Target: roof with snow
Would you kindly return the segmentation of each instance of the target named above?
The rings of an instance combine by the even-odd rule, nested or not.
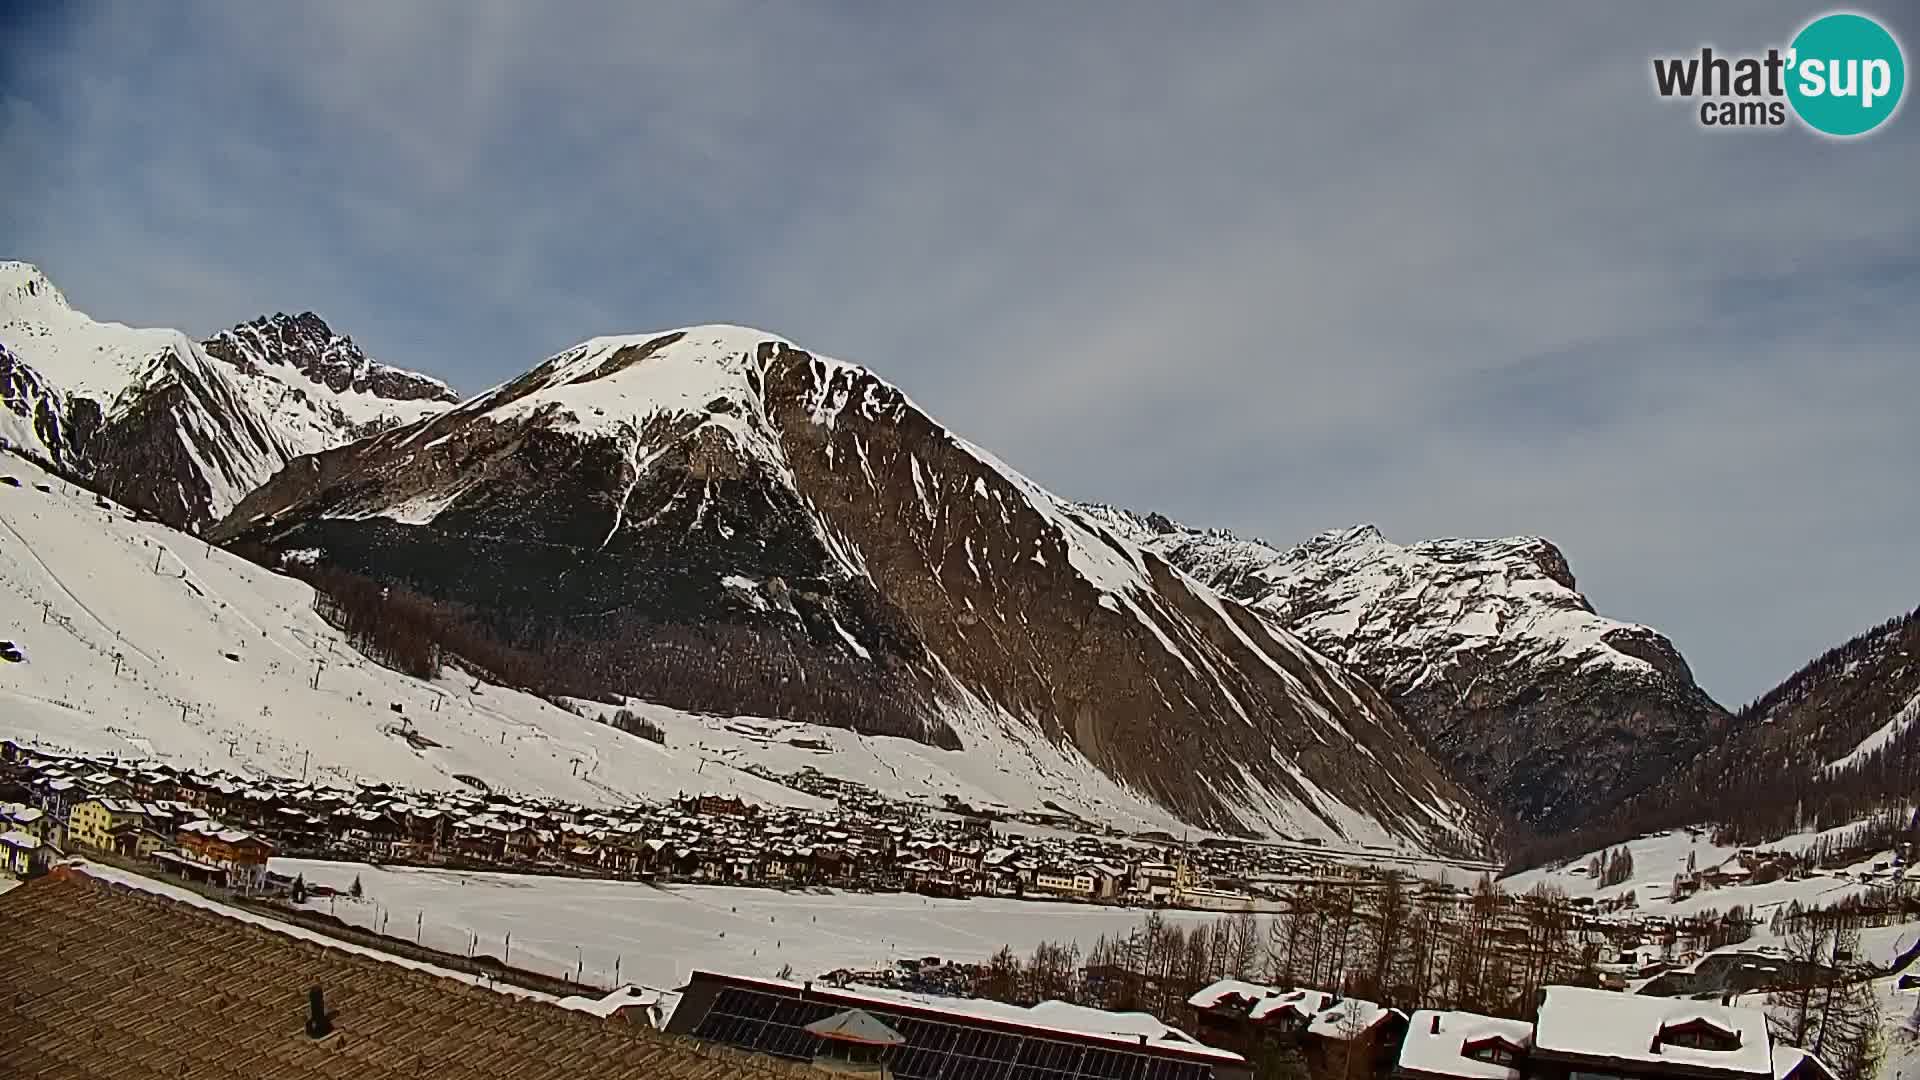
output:
[[[559,999],[558,1003],[561,1007],[602,1017],[610,1017],[624,1009],[631,1008],[655,1009],[662,1005],[663,997],[659,991],[628,984],[597,997],[587,996],[570,996]]]
[[[1397,1011],[1363,999],[1346,998],[1315,1014],[1310,1021],[1307,1029],[1309,1034],[1329,1039],[1344,1040],[1358,1034],[1367,1032],[1396,1015]]]
[[[1252,1003],[1270,997],[1278,996],[1283,991],[1274,987],[1233,979],[1222,979],[1207,986],[1189,996],[1188,1005],[1198,1009],[1212,1009],[1236,997]]]
[[[1535,1030],[1534,1053],[1575,1061],[1666,1065],[1736,1075],[1772,1077],[1773,1063],[1765,1016],[1761,1010],[1565,986],[1546,987]],[[1702,1022],[1738,1038],[1738,1047],[1722,1050],[1677,1046],[1661,1038],[1665,1031]]]
[[[1399,1069],[1407,1072],[1466,1080],[1518,1080],[1521,1071],[1514,1067],[1467,1057],[1464,1050],[1468,1045],[1491,1039],[1499,1039],[1521,1048],[1527,1047],[1533,1039],[1533,1026],[1526,1022],[1457,1011],[1421,1010],[1413,1014],[1399,1057]]]
[[[1798,1072],[1800,1080],[1835,1080],[1834,1074],[1823,1062],[1807,1051],[1780,1043],[1775,1043],[1772,1048],[1772,1063],[1774,1080],[1787,1080]]]

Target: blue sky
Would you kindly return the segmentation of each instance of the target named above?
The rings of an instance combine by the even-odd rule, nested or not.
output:
[[[1831,143],[1802,130],[1710,131],[1651,91],[1650,56],[1781,44],[1820,7],[1774,4],[1501,5],[1023,4],[918,5],[420,3],[25,3],[0,16],[0,255],[37,261],[76,305],[98,317],[206,333],[271,309],[315,310],[379,357],[477,391],[586,336],[715,320],[756,325],[882,373],[950,425],[1064,495],[1126,504],[1289,543],[1326,528],[1374,521],[1393,539],[1538,532],[1559,542],[1599,611],[1656,625],[1675,639],[1708,689],[1731,705],[1756,694],[1823,649],[1920,600],[1920,449],[1913,409],[1920,396],[1920,129],[1911,105],[1867,140]],[[1867,6],[1915,51],[1911,9]]]

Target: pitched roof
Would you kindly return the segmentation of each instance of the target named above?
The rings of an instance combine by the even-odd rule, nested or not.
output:
[[[1466,1080],[1512,1080],[1520,1076],[1520,1069],[1510,1066],[1465,1057],[1466,1046],[1492,1038],[1501,1039],[1515,1046],[1526,1047],[1532,1042],[1533,1026],[1524,1021],[1490,1017],[1468,1012],[1421,1010],[1414,1013],[1398,1059],[1400,1071],[1433,1076],[1456,1077]]]
[[[904,1037],[865,1011],[858,1009],[849,1009],[804,1026],[804,1031],[831,1040],[879,1046],[895,1046],[906,1042]]]
[[[0,919],[10,927],[0,947],[0,1075],[31,1075],[49,1080],[157,1080],[190,1075],[198,1080],[287,1080],[306,1077],[351,1077],[372,1080],[556,1080],[589,1074],[614,1080],[739,1080],[820,1075],[815,1070],[665,1036],[643,1026],[614,1024],[539,1001],[524,1000],[299,938],[171,899],[110,884],[75,870],[62,870],[0,896]],[[318,1041],[305,1034],[308,989],[321,986],[334,1031]]]
[[[1566,986],[1545,987],[1535,1030],[1534,1051],[1578,1060],[1632,1063],[1663,1063],[1694,1070],[1771,1077],[1773,1066],[1765,1014],[1758,1009],[1724,1006]],[[1710,1050],[1670,1045],[1654,1046],[1663,1028],[1702,1021],[1738,1035],[1740,1047],[1730,1050]]]

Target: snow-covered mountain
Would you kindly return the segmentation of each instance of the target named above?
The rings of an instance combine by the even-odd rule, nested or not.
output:
[[[1465,783],[1499,802],[1526,825],[1549,832],[1573,828],[1616,805],[1689,756],[1726,713],[1697,686],[1685,661],[1667,639],[1650,628],[1599,616],[1580,592],[1563,553],[1545,538],[1447,539],[1398,546],[1371,525],[1331,531],[1286,550],[1221,531],[1188,528],[1161,517],[1090,505],[1083,510],[1209,585],[1275,619],[1330,657],[1371,680],[1422,730]]]
[[[109,494],[172,524],[196,530],[210,524],[294,457],[339,444],[384,424],[414,419],[457,400],[443,383],[373,364],[311,315],[260,320],[221,335],[205,348],[177,330],[96,321],[73,307],[36,266],[0,261],[0,391],[5,393],[0,438],[101,486]]]
[[[276,314],[236,326],[202,343],[207,353],[234,366],[248,379],[255,401],[268,407],[283,426],[311,428],[319,446],[332,446],[438,413],[460,400],[452,388],[440,380],[370,360],[349,337],[335,333],[317,314],[307,312],[298,315]]]
[[[940,806],[951,796],[977,806],[1029,811],[1049,804],[1130,830],[1179,828],[1172,815],[1037,736],[954,753],[902,739],[876,738],[770,719],[704,716],[637,702],[628,707],[666,732],[661,745],[580,715],[608,711],[584,702],[569,708],[452,670],[434,681],[407,677],[367,659],[314,609],[313,589],[160,523],[141,519],[15,456],[1,457],[0,490],[0,634],[20,651],[0,682],[0,736],[85,753],[165,760],[182,767],[254,770],[336,784],[362,779],[430,790],[462,790],[461,776],[477,777],[493,789],[606,805],[712,790],[776,805],[831,808],[831,803],[748,770],[786,775],[809,769],[899,798]]]
[[[1422,750],[1385,699],[1267,618],[1222,596],[937,424],[899,391],[861,368],[813,355],[773,335],[728,325],[590,340],[451,410],[294,463],[236,507],[213,535],[377,578],[463,607],[519,648],[539,648],[621,690],[674,706],[785,717],[997,755],[1040,738],[1195,826],[1432,848],[1474,844],[1485,815]]]

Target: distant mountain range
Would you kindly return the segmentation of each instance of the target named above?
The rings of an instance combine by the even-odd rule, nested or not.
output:
[[[1715,704],[1659,632],[1596,615],[1555,545],[1536,537],[1392,544],[1369,526],[1326,533],[1290,549],[1054,495],[947,429],[877,375],[751,328],[706,326],[586,341],[463,403],[442,381],[375,362],[313,313],[258,318],[208,339],[97,322],[73,310],[35,267],[0,262],[0,438],[132,507],[295,572],[351,574],[458,616],[467,630],[588,686],[689,710],[783,718],[914,740],[958,754],[1007,754],[1038,736],[1199,828],[1426,851],[1482,851],[1492,838],[1561,835],[1606,819],[1753,727]]]
[[[1667,638],[1647,627],[1600,617],[1580,592],[1563,553],[1545,538],[1451,539],[1396,546],[1371,525],[1328,532],[1290,549],[1108,508],[1089,508],[1139,543],[1198,579],[1277,621],[1378,687],[1471,789],[1484,793],[1531,831],[1553,833],[1579,826],[1651,784],[1693,755],[1727,713],[1695,684],[1687,664]]]

